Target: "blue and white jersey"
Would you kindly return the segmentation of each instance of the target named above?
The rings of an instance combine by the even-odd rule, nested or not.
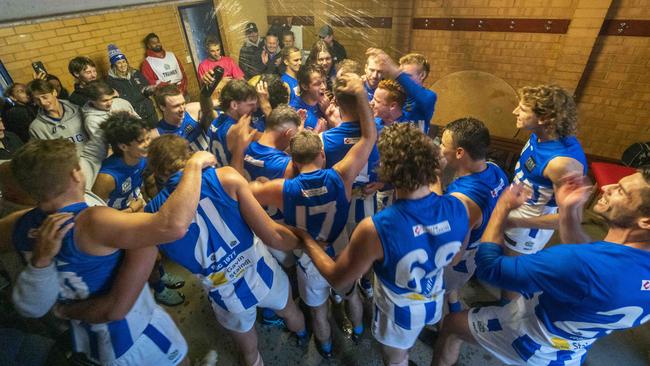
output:
[[[463,194],[473,201],[479,208],[482,214],[482,221],[479,227],[471,230],[468,245],[466,250],[471,250],[477,247],[488,223],[492,212],[503,190],[509,185],[507,176],[503,170],[496,164],[488,162],[484,171],[456,178],[453,182],[448,185],[445,193],[450,194],[455,192]]]
[[[370,102],[374,98],[374,94],[376,90],[376,88],[372,88],[368,85],[367,81],[364,81],[363,86],[364,84],[364,88],[368,95],[368,101]]]
[[[109,175],[114,178],[115,188],[109,195],[107,205],[116,209],[122,210],[127,208],[130,200],[141,197],[141,188],[143,181],[143,173],[146,166],[146,158],[141,158],[136,165],[130,166],[125,163],[122,157],[113,154],[103,161],[99,173]]]
[[[321,133],[326,158],[325,167],[330,168],[343,159],[348,152],[361,138],[361,130],[358,122],[344,122],[338,126]],[[368,158],[368,162],[362,169],[353,184],[353,203],[351,206],[351,213],[352,217],[356,223],[360,222],[363,218],[373,215],[376,211],[376,199],[374,197],[363,197],[358,193],[366,184],[379,181],[376,172],[376,168],[379,162],[379,153],[375,144]]]
[[[250,180],[255,180],[260,177],[265,177],[269,179],[274,179],[283,178],[287,167],[292,158],[286,153],[278,149],[260,144],[257,140],[249,145],[244,158],[244,170],[248,173]],[[264,208],[273,220],[281,220],[283,217],[282,213],[275,207],[270,206]]]
[[[481,244],[476,254],[477,277],[493,285],[528,295],[535,294],[533,298],[527,297],[525,303],[528,311],[535,314],[540,325],[541,336],[528,338],[526,347],[534,351],[543,342],[551,343],[554,348],[568,351],[578,342],[589,348],[592,341],[614,331],[638,326],[650,320],[650,252],[615,243],[602,241],[589,244],[572,244],[555,246],[530,255],[511,257],[504,256],[500,246],[490,243]]]
[[[453,196],[442,196],[432,193],[418,200],[398,200],[392,205],[373,216],[372,220],[382,244],[384,257],[383,261],[374,263],[373,268],[377,279],[375,283],[375,304],[397,324],[406,329],[413,329],[437,322],[440,318],[444,294],[443,268],[449,264],[460,249],[468,230],[469,220],[466,209],[462,202]]]
[[[264,245],[257,239],[241,215],[238,201],[231,198],[224,190],[213,167],[203,170],[199,205],[194,219],[185,236],[173,242],[160,245],[160,250],[167,256],[184,267],[199,278],[212,301],[224,310],[234,313],[239,313],[256,305],[270,290],[275,274],[271,266],[266,263],[273,259]],[[181,176],[180,172],[172,176],[163,189],[145,208],[146,213],[158,211],[179,183]]]
[[[232,117],[225,113],[223,113],[216,119],[212,123],[206,133],[208,144],[208,151],[215,155],[217,159],[217,166],[221,167],[229,165],[232,157],[227,145],[227,133],[232,126],[237,123]]]
[[[76,320],[71,320],[74,349],[87,355],[94,361],[103,364],[110,363],[127,352],[148,327],[154,310],[157,306],[146,283],[137,300],[124,319],[106,323],[92,324]],[[103,256],[88,255],[80,251],[74,241],[74,226],[64,237],[61,249],[55,258],[60,283],[59,298],[61,302],[85,299],[109,291],[123,255],[123,251],[117,250],[111,254]],[[22,252],[31,252],[35,243],[33,235],[48,215],[36,207],[24,215],[17,223],[13,235],[15,246]],[[85,202],[80,202],[62,208],[57,212],[70,212],[76,216],[89,206]]]
[[[553,184],[551,180],[545,177],[543,173],[549,162],[555,158],[560,157],[566,157],[575,159],[583,165],[583,174],[587,173],[587,164],[584,152],[578,140],[573,136],[565,137],[560,139],[540,142],[534,132],[522,150],[520,157],[515,167],[514,183],[522,183],[531,189],[532,193],[532,197],[523,205],[512,211],[519,214],[523,217],[537,217],[551,212],[555,212],[557,206],[554,197]]]
[[[304,124],[305,128],[309,129],[313,129],[317,126],[319,118],[325,117],[324,116],[318,104],[313,105],[309,105],[304,102],[300,96],[296,96],[289,104],[290,107],[297,111],[301,109],[305,109],[307,113],[307,117]]]
[[[301,173],[297,177],[285,180],[283,188],[283,213],[285,223],[306,230],[317,240],[333,243],[345,228],[350,204],[346,197],[344,184],[337,172],[332,169],[323,169],[305,173]]]
[[[198,122],[192,118],[189,113],[185,112],[183,119],[181,122],[180,126],[171,125],[163,119],[160,120],[156,128],[156,129],[161,136],[165,134],[175,134],[184,138],[190,142],[190,143],[194,143],[200,137],[203,132]],[[206,150],[204,149],[194,149],[197,150]]]
[[[405,73],[401,73],[395,80],[401,85],[405,92],[407,97],[403,110],[405,120],[415,123],[426,134],[428,134],[430,123],[434,113],[437,97],[436,93],[418,84],[412,80],[410,75]]]
[[[285,73],[281,76],[281,80],[288,85],[290,93],[289,94],[289,104],[296,99],[296,98],[300,92],[299,85],[297,79],[291,76],[286,73]]]

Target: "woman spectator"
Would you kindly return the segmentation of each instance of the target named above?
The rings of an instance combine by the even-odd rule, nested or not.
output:
[[[329,45],[322,40],[319,40],[314,44],[306,61],[306,64],[316,64],[322,68],[326,81],[328,91],[332,91],[333,82],[336,76],[336,68],[333,62],[333,52]]]
[[[158,122],[153,103],[148,97],[153,94],[155,86],[151,86],[145,77],[138,70],[131,68],[124,54],[113,44],[109,44],[108,49],[109,59],[111,66],[108,74],[107,83],[118,92],[120,97],[130,102],[137,114],[151,126],[153,126]]]

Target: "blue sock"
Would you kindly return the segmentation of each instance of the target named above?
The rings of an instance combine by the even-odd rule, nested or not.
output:
[[[274,311],[268,308],[263,308],[262,311],[262,317],[265,319],[272,319],[276,317],[276,315]]]
[[[299,338],[303,338],[307,336],[308,335],[306,329],[302,329],[304,330],[297,331],[296,334]]]
[[[361,325],[354,327],[353,330],[354,334],[359,335],[363,333],[364,329],[364,327],[362,323]]]
[[[332,342],[330,341],[325,342],[321,343],[321,348],[323,351],[327,353],[331,352],[332,348]]]
[[[460,302],[458,301],[452,303],[448,303],[450,313],[456,313],[462,311],[462,307]]]

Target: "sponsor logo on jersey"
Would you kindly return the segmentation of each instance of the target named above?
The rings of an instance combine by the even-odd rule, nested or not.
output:
[[[251,156],[247,154],[244,158],[244,161],[252,165],[259,167],[264,168],[265,164],[266,163],[262,160],[256,159]]]
[[[416,225],[412,227],[413,231],[414,237],[418,237],[426,233],[428,233],[435,236],[443,234],[451,231],[450,223],[446,220],[439,223],[432,225],[427,226],[421,225]]]
[[[641,289],[641,291],[650,291],[650,280],[642,280]]]
[[[301,190],[303,197],[311,197],[324,195],[328,193],[328,190],[326,186],[322,186],[324,187],[320,187],[311,189],[303,189]]]
[[[526,160],[525,165],[526,169],[530,172],[532,172],[536,166],[536,163],[533,157],[531,156]]]
[[[344,138],[343,141],[345,145],[353,145],[360,141],[360,137],[346,137],[348,138]]]

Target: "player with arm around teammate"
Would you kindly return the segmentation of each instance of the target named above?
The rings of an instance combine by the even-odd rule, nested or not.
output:
[[[382,352],[385,365],[408,365],[408,351],[413,345],[423,327],[428,324],[433,324],[440,320],[444,301],[443,268],[448,265],[460,250],[468,229],[468,213],[463,203],[454,196],[441,196],[430,191],[429,185],[436,182],[439,166],[439,151],[432,141],[412,124],[396,124],[385,128],[379,140],[380,161],[378,171],[382,181],[392,184],[397,191],[397,199],[394,204],[375,215],[364,219],[356,228],[349,244],[335,261],[309,235],[302,233],[305,250],[321,273],[335,288],[346,289],[372,267],[376,276],[375,283],[373,334],[382,345]]]
[[[297,239],[289,230],[273,221],[254,198],[245,179],[231,167],[203,170],[203,179],[199,189],[201,198],[192,224],[182,238],[159,245],[162,252],[197,276],[203,285],[219,323],[228,330],[238,346],[244,365],[262,365],[263,361],[257,347],[257,335],[254,327],[258,306],[272,309],[283,318],[289,329],[297,334],[299,341],[306,338],[304,318],[292,298],[287,276],[266,248],[265,244],[276,249],[289,250],[297,246]],[[148,160],[154,174],[166,182],[164,188],[144,209],[148,212],[156,212],[172,193],[176,191],[178,182],[185,173],[184,167],[190,154],[187,142],[175,136],[163,136],[153,141],[150,146]]]
[[[290,148],[293,163],[301,173],[293,179],[277,179],[265,183],[253,182],[251,186],[256,198],[264,205],[273,205],[281,208],[286,224],[295,226],[308,231],[319,240],[328,243],[328,255],[335,256],[340,249],[346,245],[348,235],[345,230],[352,193],[353,182],[367,161],[376,141],[376,130],[361,78],[352,74],[346,74],[337,79],[335,86],[336,97],[339,103],[358,110],[361,132],[361,137],[340,161],[330,169],[324,169],[325,155],[321,138],[311,131],[301,131],[291,141]],[[314,333],[319,344],[318,351],[326,358],[331,358],[331,331],[327,320],[328,310],[328,300],[330,285],[320,274],[306,254],[302,253],[298,261],[298,282],[301,297],[310,308],[314,321]],[[352,334],[353,339],[357,339],[363,331],[361,299],[355,289],[345,288],[345,293],[349,293],[348,304],[351,321],[354,327]]]

